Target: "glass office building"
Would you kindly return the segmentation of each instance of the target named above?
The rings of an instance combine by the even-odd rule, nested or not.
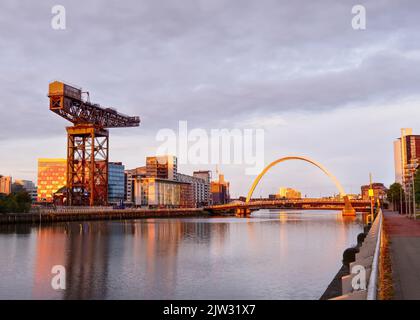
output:
[[[111,204],[119,203],[121,200],[124,201],[125,189],[125,182],[124,165],[120,162],[110,162],[108,170],[108,202]]]

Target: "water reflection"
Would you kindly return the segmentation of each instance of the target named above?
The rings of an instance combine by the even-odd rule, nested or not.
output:
[[[335,212],[261,211],[246,219],[230,217],[137,220],[67,223],[44,226],[1,226],[0,231],[0,298],[49,299],[243,299],[315,299],[319,297],[340,266],[342,250],[356,243],[356,236],[362,229],[360,220],[343,218]],[[51,270],[54,265],[66,266],[67,278],[67,290],[56,291],[51,288]],[[17,276],[16,270],[25,271]]]

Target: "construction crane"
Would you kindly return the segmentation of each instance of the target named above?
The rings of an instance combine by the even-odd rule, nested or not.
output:
[[[136,116],[129,116],[122,114],[111,108],[105,108],[82,99],[82,89],[59,81],[49,83],[50,110],[73,123],[73,126],[67,127],[67,179],[66,204],[70,206],[104,206],[108,204],[108,173],[109,151],[109,132],[106,128],[137,127],[140,123],[140,118]]]

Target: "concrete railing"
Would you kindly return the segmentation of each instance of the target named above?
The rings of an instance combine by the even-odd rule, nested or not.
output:
[[[378,281],[378,275],[380,252],[382,228],[382,211],[380,210],[356,256],[356,260],[349,265],[350,274],[342,277],[342,295],[331,300],[376,300]]]

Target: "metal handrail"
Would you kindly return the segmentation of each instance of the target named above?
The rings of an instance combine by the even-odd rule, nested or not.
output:
[[[375,250],[374,257],[372,265],[372,269],[371,274],[369,280],[367,291],[367,300],[376,300],[377,296],[378,271],[379,260],[380,248],[382,229],[382,220],[383,216],[382,214],[382,210],[380,210],[378,216],[378,233]]]

